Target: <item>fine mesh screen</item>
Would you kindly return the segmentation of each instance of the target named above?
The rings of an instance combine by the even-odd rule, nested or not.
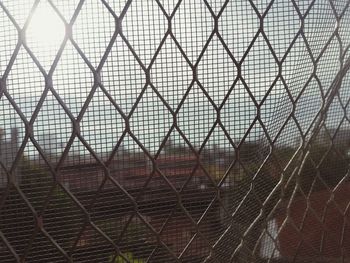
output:
[[[346,0],[178,0],[103,0],[99,1],[71,0],[0,0],[0,262],[109,262],[113,263],[168,262],[348,262],[350,258],[350,227],[349,223],[350,185],[349,181],[350,137],[350,1]]]

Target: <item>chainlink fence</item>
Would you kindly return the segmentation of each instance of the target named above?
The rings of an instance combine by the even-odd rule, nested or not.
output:
[[[123,0],[0,0],[0,262],[109,262],[113,263],[168,262],[350,262],[350,185],[349,178],[350,138],[350,1],[346,0]]]

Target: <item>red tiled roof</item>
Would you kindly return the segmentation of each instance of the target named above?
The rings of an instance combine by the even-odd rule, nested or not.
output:
[[[163,155],[156,159],[156,162],[162,162],[160,163],[168,162],[172,162],[189,161],[195,161],[198,159],[194,156],[189,156],[175,155],[171,155],[165,156]]]

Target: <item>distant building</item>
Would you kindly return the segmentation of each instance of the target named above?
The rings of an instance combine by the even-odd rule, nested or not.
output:
[[[103,180],[104,174],[102,167],[95,162],[86,163],[86,162],[81,164],[72,164],[64,166],[60,169],[58,178],[64,186],[72,191],[96,191],[101,184]]]
[[[0,188],[6,187],[7,183],[7,174],[5,170],[1,167],[3,166],[8,170],[10,169],[15,157],[18,150],[19,145],[18,144],[18,132],[16,128],[11,129],[11,136],[10,140],[5,140],[4,137],[5,133],[4,130],[0,129],[0,161],[1,165],[0,170]],[[15,176],[17,180],[18,180],[16,172],[12,175]]]
[[[202,187],[207,184],[208,179],[202,169],[197,166],[197,160],[195,156],[184,156],[173,154],[168,156],[162,155],[154,161],[161,173],[155,171],[148,186],[153,188],[164,187],[168,187],[165,178],[176,188],[181,188],[192,174],[192,180],[188,182],[188,186],[195,187]],[[74,162],[74,158],[64,164],[59,170],[59,179],[65,186],[73,191],[88,191],[96,190],[101,184],[104,178],[105,172],[102,166],[98,164],[95,160],[84,158],[79,162]],[[144,156],[131,156],[127,153],[119,160],[114,160],[108,165],[110,176],[122,186],[127,189],[142,189],[153,170],[153,168]],[[107,180],[104,185],[104,189],[115,187],[111,181]]]

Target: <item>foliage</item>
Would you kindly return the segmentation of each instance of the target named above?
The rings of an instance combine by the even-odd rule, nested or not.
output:
[[[310,153],[298,177],[301,186],[303,190],[307,192],[313,187],[314,190],[320,190],[326,187],[333,187],[338,184],[341,179],[347,174],[349,167],[349,162],[341,152],[345,152],[344,145],[340,145],[336,147],[331,148],[328,146],[320,144],[311,145]]]
[[[37,224],[41,225],[56,241],[61,246],[64,248],[70,247],[78,227],[77,220],[81,220],[82,217],[79,210],[58,184],[53,180],[53,176],[45,169],[23,158],[19,166],[18,172],[21,178],[19,188],[23,192],[24,196],[20,195],[14,187],[11,191],[6,203],[1,209],[0,222],[0,230],[5,229],[5,233],[13,242],[16,249],[20,249],[29,243],[27,239],[18,237],[26,236],[30,237]],[[36,254],[40,253],[41,249],[40,243],[45,237],[39,234],[40,238],[38,238],[32,243],[31,253]],[[35,213],[33,214],[31,210],[23,200],[27,199]],[[13,225],[21,226],[20,228]]]
[[[141,259],[150,253],[154,247],[149,240],[145,240],[149,236],[147,228],[141,221],[134,218],[130,221],[124,234],[120,241],[120,236],[125,225],[126,217],[120,218],[110,218],[96,221],[98,226],[107,236],[113,240],[119,240],[118,245],[122,251],[129,251],[123,255],[133,258],[134,261],[129,262],[145,262]],[[122,260],[119,262],[126,262],[119,256],[115,259]]]
[[[136,258],[135,259],[132,253],[130,252],[125,252],[127,253],[123,253],[124,257],[130,262],[135,263],[143,263],[146,262],[142,259]],[[111,256],[110,258],[110,262],[113,263],[126,263],[126,262],[121,256],[117,256],[113,261],[114,256]]]

